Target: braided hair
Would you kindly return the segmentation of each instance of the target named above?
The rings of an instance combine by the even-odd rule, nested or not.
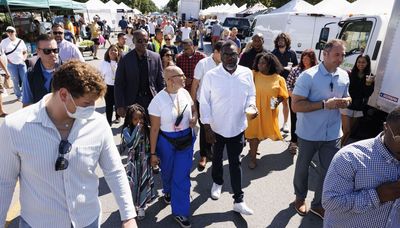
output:
[[[137,112],[138,112],[142,113],[143,123],[143,127],[146,136],[149,135],[150,131],[149,128],[150,124],[149,117],[146,111],[141,105],[137,104],[134,104],[127,107],[127,111],[125,119],[123,125],[122,129],[125,129],[123,128],[127,127],[132,131],[135,127],[134,125],[133,127],[132,121],[133,115]]]

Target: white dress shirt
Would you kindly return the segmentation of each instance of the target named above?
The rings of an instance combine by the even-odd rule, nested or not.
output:
[[[100,71],[105,82],[108,85],[114,86],[116,72],[117,66],[117,62],[113,60],[110,62],[103,60],[100,66]]]
[[[251,70],[249,68],[238,65],[237,68],[233,74],[231,74],[224,69],[222,64],[221,64],[205,74],[201,88],[200,97],[200,116],[202,124],[209,124],[214,132],[227,138],[236,136],[242,132],[247,128],[247,120],[245,112],[245,109],[251,105],[255,105],[256,94],[255,87]]]
[[[71,60],[78,60],[82,62],[86,62],[85,61],[82,55],[82,54],[79,49],[76,45],[66,40],[62,40],[59,44],[58,42],[59,54],[59,56],[62,62],[64,63]]]
[[[63,156],[70,162],[66,170],[55,171],[55,162],[59,154],[59,145],[61,138],[59,133],[46,111],[45,104],[52,94],[48,94],[40,102],[18,111],[8,116],[0,127],[0,182],[0,227],[3,227],[17,180],[20,182],[20,193],[21,215],[30,226],[44,228],[51,227],[70,228],[71,224],[75,227],[84,227],[90,225],[101,213],[98,191],[99,179],[95,172],[96,166],[100,165],[107,183],[114,195],[120,211],[121,219],[125,220],[136,216],[128,180],[110,128],[104,116],[96,112],[88,120],[80,120],[76,119],[68,137],[72,147],[71,151]]]
[[[20,43],[18,46],[15,50],[15,51],[8,55],[6,55],[8,60],[9,61],[13,64],[20,64],[24,63],[25,59],[23,53],[23,52],[27,52],[27,48],[23,40],[22,39]],[[10,38],[5,38],[7,39],[2,40],[0,44],[1,48],[3,53],[11,52],[16,46],[20,40],[21,39],[17,38],[13,41],[10,40]]]
[[[192,117],[191,107],[193,103],[192,99],[188,91],[181,87],[176,94],[170,94],[164,90],[162,90],[154,97],[149,105],[148,111],[150,115],[156,116],[161,118],[161,122],[160,129],[166,132],[172,132],[184,130],[189,128],[189,122]],[[187,105],[186,109],[185,109],[183,118],[179,126],[175,128],[175,122],[179,114],[182,113],[186,105]]]
[[[200,81],[199,86],[197,90],[197,99],[199,102],[200,96],[200,89],[202,85],[202,79],[205,74],[210,70],[216,67],[217,65],[213,58],[213,53],[211,56],[201,59],[197,64],[194,70],[194,78]]]
[[[190,27],[186,28],[187,27],[183,27],[181,28],[182,36],[182,41],[186,39],[190,39],[191,28]]]

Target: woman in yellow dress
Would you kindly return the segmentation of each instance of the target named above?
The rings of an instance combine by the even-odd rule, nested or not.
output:
[[[288,98],[288,93],[285,80],[279,73],[283,71],[283,66],[273,53],[261,53],[256,56],[253,68],[254,81],[256,88],[256,104],[259,114],[255,119],[249,121],[247,130],[245,132],[245,136],[250,144],[250,151],[249,153],[250,157],[249,168],[254,169],[257,165],[256,160],[256,156],[259,144],[263,140],[268,138],[272,140],[282,140],[278,122],[278,111],[277,107],[279,103]]]

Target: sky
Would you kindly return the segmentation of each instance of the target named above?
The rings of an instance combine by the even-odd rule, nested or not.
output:
[[[169,0],[152,0],[158,8],[161,8],[167,4]]]

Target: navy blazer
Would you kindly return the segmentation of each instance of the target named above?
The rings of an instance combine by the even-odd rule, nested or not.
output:
[[[135,49],[128,53],[119,61],[116,73],[114,88],[115,101],[115,105],[118,109],[120,107],[125,107],[136,103],[137,97],[139,90],[140,83],[139,78],[139,73],[137,61],[137,55]],[[159,54],[148,50],[146,50],[147,61],[148,65],[148,70],[150,90],[154,98],[157,93],[163,89],[165,85],[164,83],[162,63]]]

